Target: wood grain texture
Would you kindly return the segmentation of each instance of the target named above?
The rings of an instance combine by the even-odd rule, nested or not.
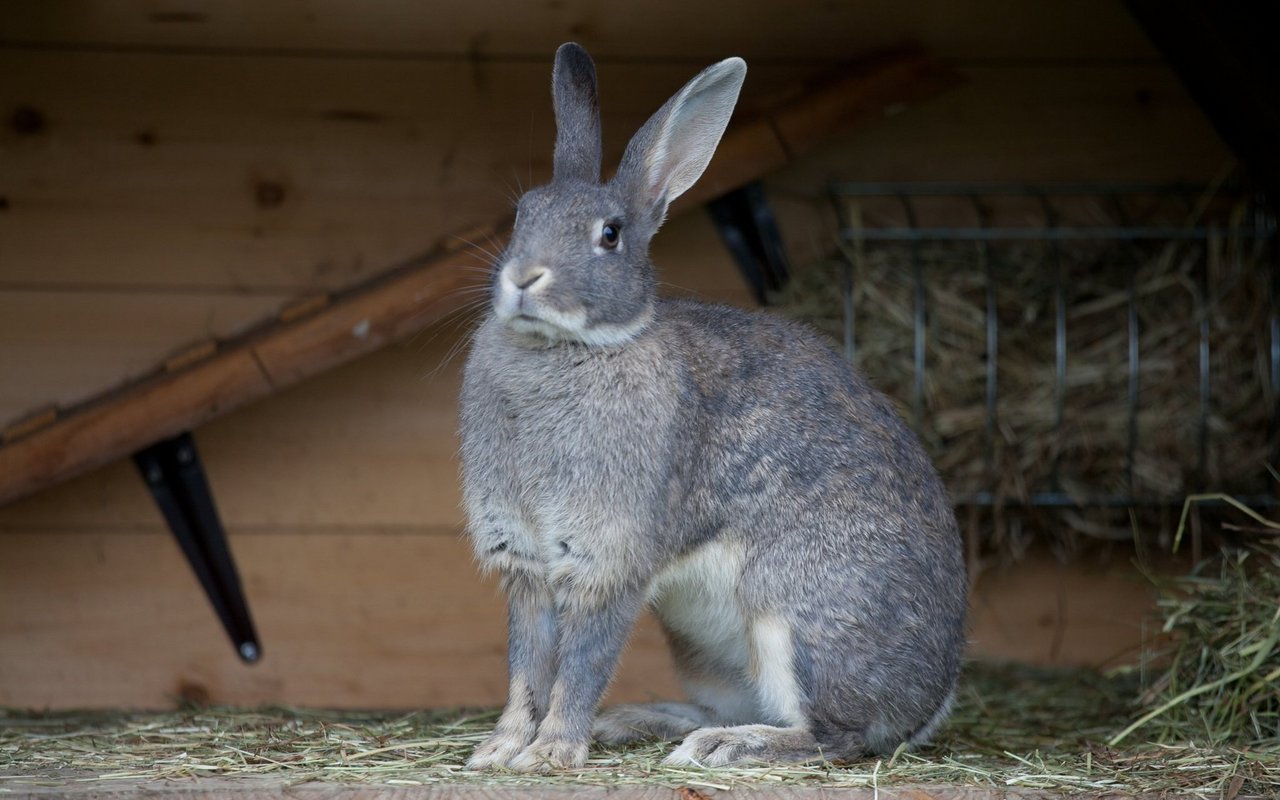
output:
[[[0,447],[0,505],[128,455],[156,441],[199,426],[216,417],[268,395],[307,376],[372,351],[444,316],[456,304],[450,297],[476,280],[436,259],[425,269],[411,270],[332,305],[313,316],[274,327],[223,348],[218,354],[178,372],[162,372],[71,411],[54,423]]]
[[[479,579],[468,548],[455,531],[421,527],[373,536],[361,531],[229,527],[230,543],[263,645],[264,660],[249,668],[239,662],[175,544],[160,524],[130,535],[10,533],[4,537],[0,579],[0,706],[45,707],[169,707],[195,686],[213,702],[250,706],[268,702],[357,708],[412,708],[502,704],[506,689],[505,612],[495,581]],[[636,632],[610,697],[638,701],[677,692],[661,637],[649,622]]]
[[[31,93],[61,93],[44,138],[0,137],[0,191],[10,206],[0,217],[0,305],[10,310],[0,344],[4,381],[0,419],[10,420],[50,401],[64,406],[140,373],[188,342],[217,334],[261,320],[262,309],[292,294],[346,285],[435,241],[451,242],[464,215],[501,214],[518,165],[549,148],[550,124],[541,65],[496,65],[488,73],[488,90],[471,99],[473,74],[452,64],[427,81],[445,113],[430,117],[416,81],[430,76],[401,75],[397,64],[364,70],[317,65],[171,55],[8,53],[18,60],[0,74],[16,103]],[[797,263],[822,255],[832,239],[825,182],[836,176],[867,179],[1202,180],[1219,171],[1229,154],[1170,73],[1159,66],[1107,65],[969,66],[965,85],[933,100],[891,106],[894,117],[815,149],[769,178],[769,188]],[[686,68],[615,65],[620,98],[605,104],[611,130],[627,130],[688,73]],[[383,117],[380,124],[323,117],[327,111],[360,101]],[[522,103],[533,105],[529,130],[513,138],[501,119]],[[745,137],[727,143],[720,163],[734,163],[732,149],[745,141],[766,167],[783,159]],[[261,209],[254,188],[260,180],[286,187],[280,206]],[[92,303],[134,321],[124,326],[108,316],[85,333]],[[451,142],[472,150],[437,175]],[[135,133],[151,131],[157,138],[151,147],[134,142]],[[752,68],[749,86],[769,80],[768,71]],[[261,165],[310,163],[299,171]],[[46,346],[57,349],[56,359],[38,355]],[[468,136],[464,120],[476,120],[474,136]]]
[[[130,403],[106,402],[64,417],[0,448],[0,501],[17,498],[74,475],[81,474],[139,450],[138,431],[146,431],[149,441],[158,441],[200,425],[230,409],[269,395],[273,389],[250,352],[232,352],[182,371],[182,380],[175,380],[172,375],[161,375],[129,387]]]
[[[911,4],[885,0],[837,3],[814,0],[742,0],[727,15],[720,5],[661,0],[640,4],[618,1],[565,0],[552,3],[506,3],[499,0],[477,0],[425,14],[417,4],[403,1],[354,6],[339,0],[303,0],[287,3],[260,3],[249,0],[187,3],[175,8],[145,0],[45,0],[0,5],[0,31],[6,41],[73,47],[86,46],[206,49],[212,53],[258,48],[290,57],[315,53],[360,56],[490,59],[520,55],[548,63],[556,45],[576,39],[598,56],[613,59],[707,59],[736,54],[751,58],[842,60],[853,54],[913,40],[945,57],[979,59],[1153,58],[1155,53],[1120,3],[1098,0],[1048,4],[1003,0],[923,0]]]
[[[8,119],[19,108],[40,116],[40,125],[20,135],[11,124],[0,128],[0,194],[0,285],[220,292],[320,292],[347,287],[506,214],[517,191],[548,178],[554,133],[547,62],[479,63],[201,56],[187,53],[77,53],[0,49],[0,108]],[[601,68],[606,158],[614,164],[631,133],[697,70],[688,64],[638,63]],[[827,68],[823,65],[765,65],[752,68],[743,107],[765,104]]]
[[[234,336],[275,309],[288,295],[228,295],[212,298],[207,295],[179,292],[158,296],[152,293],[24,290],[0,292],[0,408],[0,421],[8,421],[40,405],[68,406],[141,377],[162,366],[162,362],[183,354],[194,343]]]
[[[467,546],[454,529],[413,526],[377,532],[364,528],[229,525],[230,541],[263,645],[264,660],[250,667],[238,661],[173,541],[158,521],[127,534],[85,530],[5,532],[0,546],[0,706],[67,708],[84,707],[171,708],[180,694],[196,691],[218,704],[279,703],[349,708],[411,708],[501,704],[505,694],[505,613],[495,582],[478,577]],[[1131,660],[1151,601],[1122,562],[1111,568],[1056,564],[1050,556],[1034,554],[1007,575],[984,579],[975,595],[971,657],[1020,658],[1032,663],[1105,665]],[[646,619],[634,635],[609,698],[615,702],[679,696],[665,645],[652,621]]]

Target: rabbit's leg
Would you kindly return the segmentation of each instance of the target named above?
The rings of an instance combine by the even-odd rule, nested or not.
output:
[[[505,766],[535,738],[538,725],[547,711],[554,673],[557,642],[556,624],[552,598],[544,583],[534,576],[515,573],[503,576],[508,603],[508,632],[509,692],[507,704],[491,736],[473,752],[467,763],[468,770]]]
[[[614,674],[620,653],[640,611],[643,599],[641,591],[620,589],[603,601],[595,602],[570,588],[570,596],[557,598],[559,637],[559,661],[555,680],[552,686],[547,714],[540,723],[536,738],[507,765],[513,769],[524,771],[545,771],[582,766],[585,762],[596,710],[606,687]]]
[[[593,736],[596,741],[606,744],[615,745],[647,740],[673,740],[681,738],[692,731],[710,724],[712,720],[707,709],[692,703],[666,702],[619,705],[606,709],[599,714],[593,726]]]
[[[747,638],[751,654],[749,673],[756,692],[761,718],[775,724],[749,724],[726,727],[706,727],[693,732],[668,756],[664,764],[718,766],[743,761],[778,762],[802,762],[823,760],[824,749],[811,730],[805,708],[806,702],[796,677],[791,626],[783,615],[761,612],[751,619]],[[844,756],[849,732],[844,732],[841,751],[831,757]],[[853,750],[861,750],[860,744],[852,743]]]

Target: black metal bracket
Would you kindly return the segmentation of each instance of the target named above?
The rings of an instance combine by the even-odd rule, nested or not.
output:
[[[134,459],[155,500],[242,660],[251,663],[259,661],[262,652],[212,495],[192,435],[188,432],[160,442],[135,454]]]
[[[766,304],[769,292],[776,292],[785,285],[789,277],[789,268],[786,253],[776,221],[761,184],[753,181],[708,203],[707,207],[725,243],[752,289],[757,301],[762,305]]]

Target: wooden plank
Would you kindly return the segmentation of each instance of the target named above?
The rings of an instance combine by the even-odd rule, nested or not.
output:
[[[238,660],[176,545],[160,523],[134,535],[49,535],[43,532],[6,535],[0,560],[0,706],[171,708],[183,693],[207,696],[211,702],[250,706],[277,703],[353,708],[409,708],[500,705],[506,696],[505,606],[494,581],[478,577],[467,546],[453,530],[418,529],[373,535],[362,532],[229,528],[229,539],[264,648],[264,660],[248,668]],[[648,622],[634,636],[610,696],[617,702],[675,695],[677,690],[661,634]]]
[[[106,395],[94,405],[64,415],[55,422],[0,448],[0,502],[24,495],[131,454],[143,446],[139,434],[152,443],[197,426],[247,402],[267,396],[274,390],[250,352],[242,349],[220,355],[175,374],[162,375],[130,386],[128,390]]]
[[[737,783],[730,793],[707,788],[705,781],[690,779],[698,788],[649,785],[579,786],[561,784],[543,785],[534,784],[504,786],[349,784],[330,782],[294,783],[287,778],[252,775],[226,778],[202,777],[181,781],[159,781],[134,778],[92,780],[93,776],[72,772],[55,781],[18,779],[9,783],[7,798],[39,800],[56,797],[105,799],[121,797],[178,798],[193,800],[236,800],[240,798],[280,798],[284,800],[684,800],[732,797],[744,800],[1060,800],[1064,795],[1058,790],[996,788],[929,784],[855,788],[827,788],[819,782],[804,786],[775,786],[764,783],[752,785]],[[1159,800],[1150,796],[1135,797],[1131,800]]]
[[[10,441],[21,438],[49,425],[58,419],[59,412],[57,406],[47,406],[20,418],[5,427],[3,431],[3,441]]]
[[[479,578],[466,543],[451,529],[419,527],[373,533],[366,529],[230,526],[230,541],[264,647],[264,661],[249,668],[239,662],[175,545],[158,520],[130,535],[103,534],[92,526],[78,533],[13,532],[0,539],[0,707],[172,707],[183,690],[208,696],[211,702],[250,705],[279,703],[346,708],[413,708],[501,704],[505,690],[505,612],[495,582]],[[1023,658],[1035,664],[1130,664],[1142,636],[1142,618],[1152,609],[1146,588],[1121,559],[1109,567],[1058,564],[1049,553],[1033,552],[1012,570],[984,575],[973,600],[972,657]],[[679,696],[663,640],[652,621],[644,621],[625,652],[610,701],[620,702]]]
[[[0,49],[0,104],[8,126],[0,129],[0,288],[11,287],[225,292],[322,293],[351,286],[480,222],[493,221],[509,210],[512,193],[548,176],[553,137],[548,64],[536,62],[461,63],[197,56],[170,54],[29,52]],[[614,64],[602,71],[604,126],[609,159],[619,156],[627,138],[697,67],[687,64]],[[824,70],[822,65],[753,65],[744,100],[760,103]],[[9,118],[21,108],[41,121],[19,135]]]
[[[263,396],[263,382],[274,390],[388,344],[443,317],[465,300],[465,290],[481,281],[475,273],[455,268],[460,261],[485,262],[485,249],[470,245],[458,251],[440,251],[416,260],[347,293],[311,317],[268,325],[239,341],[226,343],[220,354],[186,371],[160,376],[68,415],[56,424],[0,448],[0,505],[37,489],[64,480]],[[747,120],[726,132],[727,157],[714,160],[707,183],[689,195],[690,205],[706,198],[706,194],[764,174],[776,166],[779,146],[760,133],[774,128]],[[874,112],[858,89],[861,83],[837,82],[785,105],[791,114],[804,102],[829,105],[833,94],[861,104],[865,115],[831,117],[845,127]],[[261,371],[250,381],[207,383],[223,361],[257,365]],[[199,403],[200,380],[218,389],[216,402]],[[900,60],[918,58],[909,54],[879,62],[880,69],[893,70]],[[911,83],[899,83],[902,92],[915,92]],[[506,224],[498,221],[493,229],[504,229]],[[863,79],[875,80],[875,70]]]
[[[469,262],[476,265],[485,264],[485,252],[469,246],[463,250],[431,257],[423,269],[415,264],[388,278],[377,280],[368,288],[338,299],[327,308],[306,318],[287,323],[265,335],[254,346],[255,355],[274,385],[282,387],[400,339],[442,318],[472,297],[466,291],[484,282],[481,274],[462,268]],[[502,246],[503,238],[496,238],[485,245],[496,249]]]
[[[327,294],[318,294],[298,300],[289,304],[280,311],[279,317],[282,322],[291,322],[311,315],[327,306],[331,299]]]
[[[746,57],[843,60],[855,54],[913,41],[948,58],[988,59],[1151,58],[1153,50],[1118,3],[1098,0],[1046,4],[1007,0],[922,0],[910,4],[886,0],[838,3],[815,0],[740,0],[729,15],[719,5],[662,0],[639,4],[615,0],[562,2],[553,5],[482,0],[430,9],[410,2],[380,3],[374,8],[332,0],[281,3],[224,0],[215,7],[167,8],[146,0],[44,0],[38,3],[0,4],[0,28],[5,40],[61,45],[208,49],[212,52],[261,49],[288,55],[320,52],[364,56],[446,56],[482,59],[517,54],[547,62],[558,43],[571,39],[580,41],[600,57],[706,59],[738,54]]]
[[[859,64],[830,80],[830,85],[812,91],[813,99],[784,106],[771,116],[770,122],[788,153],[794,157],[830,139],[832,130],[848,131],[859,120],[900,112],[916,101],[934,97],[965,82],[960,73],[938,71],[934,60],[919,52],[910,52]]]
[[[160,373],[63,415],[56,423],[0,447],[0,504],[125,456],[155,441],[194,427],[269,394],[321,369],[366,353],[408,332],[408,321],[424,326],[447,313],[450,295],[476,279],[468,273],[449,269],[447,264],[431,261],[428,269],[409,270],[332,306],[315,316],[269,328],[223,348],[220,354],[178,372]],[[320,352],[296,366],[275,357],[279,352]]]
[[[817,152],[769,178],[779,192],[812,195],[824,192],[832,176],[851,180],[1034,181],[1162,182],[1209,179],[1220,172],[1230,154],[1172,72],[1164,66],[1101,66],[1043,67],[967,66],[963,85],[884,123],[830,138]]]
[[[92,396],[148,374],[191,343],[233,337],[273,311],[288,295],[212,295],[188,292],[171,293],[25,290],[0,292],[0,425],[15,419],[34,407],[52,405],[69,408]]]
[[[545,177],[553,134],[545,64],[368,62],[121,54],[0,52],[0,107],[32,106],[46,118],[43,134],[0,137],[0,290],[14,286],[225,291],[321,292],[348,286],[481,220],[496,219],[517,187]],[[903,121],[839,143],[847,162],[868,178],[889,179],[919,175],[1027,179],[1048,174],[1107,179],[1141,171],[1168,179],[1206,170],[1196,149],[1208,127],[1169,69],[1159,66],[1066,64],[1046,67],[969,66],[966,90]],[[616,157],[630,131],[691,73],[692,65],[618,64],[602,69],[607,150]],[[752,64],[743,109],[765,102],[815,73],[815,67],[779,67]],[[829,177],[816,162],[804,192],[819,192]],[[261,206],[259,188],[279,185],[278,205]],[[366,115],[370,122],[331,118],[343,109]],[[152,145],[136,141],[149,132]]]
[[[198,362],[211,357],[216,354],[218,345],[216,341],[209,340],[184,348],[164,361],[163,368],[166,372],[178,372]]]
[[[1110,560],[1092,560],[1083,556],[1069,564],[1046,552],[1036,550],[1015,564],[997,566],[981,575],[970,598],[970,654],[991,659],[1042,665],[1070,664],[1104,668],[1137,662],[1142,644],[1154,634],[1148,628],[1155,609],[1151,585],[1136,574],[1127,554],[1118,554]],[[1155,573],[1186,571],[1188,564],[1152,564]]]

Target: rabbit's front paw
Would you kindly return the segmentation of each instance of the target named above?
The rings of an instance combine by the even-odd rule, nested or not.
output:
[[[468,770],[482,770],[507,767],[515,756],[525,749],[532,737],[508,730],[498,729],[482,744],[476,748],[466,764]]]
[[[511,760],[507,765],[514,770],[524,772],[548,772],[556,770],[577,768],[585,765],[588,749],[588,743],[561,739],[549,739],[547,740],[536,740]]]

